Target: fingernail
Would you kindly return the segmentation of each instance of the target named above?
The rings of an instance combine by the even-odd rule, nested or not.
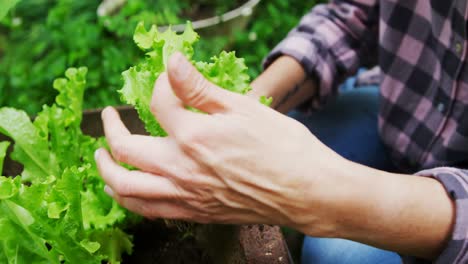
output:
[[[104,190],[109,196],[113,197],[114,193],[114,191],[107,185],[105,185]]]
[[[96,161],[99,157],[101,150],[100,148],[96,150],[94,154],[94,158]]]
[[[189,75],[192,66],[187,60],[180,52],[176,52],[176,53],[172,55],[171,62],[174,72],[174,76],[178,81],[182,81],[186,80]]]

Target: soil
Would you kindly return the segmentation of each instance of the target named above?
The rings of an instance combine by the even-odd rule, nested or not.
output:
[[[163,221],[146,221],[138,225],[133,229],[127,232],[134,234],[134,253],[130,256],[126,255],[123,260],[123,264],[133,263],[144,264],[179,264],[192,263],[209,264],[214,263],[202,247],[197,242],[193,236],[184,238],[182,233],[176,228],[168,228]]]

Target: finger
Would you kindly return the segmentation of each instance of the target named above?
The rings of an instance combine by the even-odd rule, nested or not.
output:
[[[115,109],[108,107],[102,113],[103,125],[106,138],[111,150],[112,155],[116,160],[136,167],[142,170],[165,175],[173,173],[171,164],[176,160],[180,160],[184,157],[175,143],[171,138],[165,137],[153,137],[138,135],[131,135],[123,123]]]
[[[181,100],[176,97],[169,82],[167,73],[162,73],[156,81],[151,104],[151,110],[163,128],[167,131],[169,135],[176,135],[177,132],[183,131],[192,124],[198,126],[206,121],[207,116],[187,110]]]
[[[144,199],[129,197],[124,197],[114,193],[112,189],[106,188],[107,193],[122,206],[133,212],[150,219],[160,218],[182,220],[188,220],[193,222],[204,223],[236,224],[243,223],[279,223],[276,219],[273,220],[258,214],[251,210],[245,209],[220,208],[217,212],[207,212],[198,208],[193,208],[189,207],[182,201],[180,202],[176,201]]]
[[[111,135],[126,136],[131,135],[130,131],[127,128],[120,118],[119,114],[115,108],[109,106],[104,109],[101,113],[101,118],[103,121],[103,126],[105,135],[108,136],[106,135],[113,136]],[[107,126],[108,124],[112,124],[112,127]],[[107,121],[112,121],[112,123],[106,122]],[[111,137],[114,138],[118,138],[116,137]]]
[[[118,195],[124,197],[135,197],[147,199],[180,199],[186,197],[186,193],[182,189],[177,187],[172,181],[164,177],[140,171],[130,171],[124,168],[115,162],[107,151],[103,149],[96,150],[95,159],[101,176],[108,186]]]
[[[234,102],[237,95],[226,90],[220,88],[209,81],[179,52],[178,52],[171,56],[168,65],[168,74],[170,83],[174,92],[181,100],[184,104],[198,109],[207,113],[217,113],[232,109],[236,104]]]
[[[135,213],[143,216],[150,219],[162,218],[167,219],[192,220],[194,214],[189,210],[178,204],[174,202],[160,201],[152,200],[148,200],[130,197],[123,197],[115,194],[110,191],[111,196],[122,206]]]

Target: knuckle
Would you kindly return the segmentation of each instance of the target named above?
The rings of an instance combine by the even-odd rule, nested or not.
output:
[[[152,114],[156,116],[158,112],[158,107],[155,100],[152,100],[150,104],[150,110]]]
[[[183,149],[188,150],[193,150],[196,145],[200,143],[205,136],[203,133],[198,131],[194,129],[188,130],[190,129],[185,129],[187,130],[180,131],[177,136],[177,140],[179,144]]]
[[[132,195],[133,193],[132,187],[128,183],[121,181],[119,181],[115,184],[114,189],[114,190],[119,196],[124,197],[128,197]]]
[[[210,206],[218,202],[214,199],[213,200],[212,190],[211,190],[208,188],[199,188],[201,189],[198,193],[198,199],[195,201],[201,206],[209,207]]]
[[[187,130],[179,130],[181,131],[177,131],[175,134],[177,142],[180,146],[186,146],[191,144],[192,138],[192,133]]]
[[[186,95],[187,98],[189,102],[191,102],[195,105],[202,103],[203,100],[208,89],[210,85],[209,81],[202,76],[202,75],[197,73],[195,77],[194,76],[193,88]]]
[[[158,217],[152,209],[152,208],[153,207],[146,203],[140,203],[140,205],[138,209],[138,213],[148,219],[153,219],[157,217]]]
[[[219,205],[215,202],[212,201],[208,199],[204,199],[202,200],[194,201],[190,202],[190,206],[196,210],[199,214],[199,216],[212,216],[219,212]]]
[[[213,221],[219,224],[227,224],[232,223],[232,222],[229,216],[228,215],[218,214],[214,217]]]
[[[116,160],[123,162],[127,161],[128,157],[128,148],[125,140],[117,140],[111,145],[112,153],[112,154]]]
[[[196,212],[198,213],[194,213],[193,217],[191,218],[196,220],[196,222],[203,224],[210,224],[214,222],[213,219],[213,215],[211,215],[207,213],[201,212]]]
[[[123,207],[126,207],[126,204],[122,196],[118,195],[118,192],[117,195],[115,195],[112,197],[117,203]]]

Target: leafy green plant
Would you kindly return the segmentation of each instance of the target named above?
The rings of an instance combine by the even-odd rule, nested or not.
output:
[[[86,65],[89,70],[86,109],[119,104],[119,99],[115,91],[122,85],[121,71],[137,63],[140,57],[138,49],[127,40],[131,36],[138,21],[144,21],[148,24],[164,24],[185,22],[194,11],[184,11],[188,14],[181,14],[182,10],[192,10],[191,5],[194,1],[129,0],[119,13],[108,17],[98,17],[96,12],[100,1],[46,0],[29,0],[18,3],[8,16],[0,22],[0,105],[22,108],[30,114],[35,114],[40,111],[43,104],[51,104],[57,93],[48,89],[55,77],[61,75],[69,66]],[[213,51],[219,52],[228,41],[224,38],[216,38],[216,40],[207,41],[205,45],[200,45],[200,49],[207,49],[199,55],[211,56]],[[216,3],[219,8],[225,9],[233,3],[219,0],[205,1],[205,5]]]
[[[61,75],[69,66],[86,65],[89,70],[87,85],[85,108],[94,108],[109,105],[116,105],[120,103],[118,96],[115,92],[123,84],[119,72],[141,61],[138,49],[127,40],[132,34],[137,22],[141,20],[149,24],[157,23],[161,24],[185,22],[185,16],[202,16],[200,10],[209,5],[216,5],[215,13],[222,13],[245,1],[206,0],[202,1],[183,0],[177,1],[147,0],[129,0],[120,12],[111,17],[98,17],[96,11],[100,1],[46,0],[29,0],[19,2],[4,19],[0,21],[0,105],[22,108],[30,114],[37,114],[41,109],[43,104],[51,104],[57,93],[48,89],[55,77]],[[256,77],[261,71],[261,62],[264,57],[287,33],[314,4],[325,1],[273,0],[262,0],[257,7],[251,22],[245,30],[240,30],[233,36],[219,36],[203,39],[197,43],[197,53],[194,58],[204,60],[223,49],[236,50],[238,55],[244,58],[249,68],[249,76]]]
[[[103,192],[104,183],[100,177],[93,159],[94,151],[98,148],[107,146],[104,138],[94,138],[83,134],[80,128],[82,119],[83,97],[85,91],[87,68],[70,68],[65,73],[66,78],[55,79],[53,86],[58,92],[54,105],[44,106],[33,122],[25,112],[8,107],[0,108],[0,132],[14,140],[14,150],[10,157],[24,166],[22,173],[15,178],[0,176],[0,235],[2,239],[0,246],[0,263],[100,263],[104,261],[111,263],[119,263],[124,252],[130,254],[132,250],[131,236],[123,231],[126,226],[137,222],[140,218],[128,212]],[[177,34],[170,29],[162,33],[154,26],[147,32],[142,22],[135,30],[134,39],[139,48],[146,52],[145,59],[137,65],[122,73],[126,84],[120,91],[123,101],[135,105],[150,134],[161,136],[166,134],[149,110],[153,84],[156,79],[166,68],[169,56],[178,50],[190,58],[194,53],[193,45],[199,38],[189,24],[183,34]],[[192,61],[200,72],[210,81],[233,92],[246,93],[250,88],[250,81],[243,59],[237,58],[233,52],[222,52],[217,56],[213,57],[210,62]],[[9,143],[1,142],[0,147],[0,170]],[[268,104],[269,99],[262,98],[261,102]]]
[[[0,8],[1,6],[0,13],[0,20],[6,15],[11,8],[15,6],[18,1],[19,3],[19,0],[0,0]]]
[[[176,51],[181,52],[190,59],[194,54],[194,50],[193,45],[198,41],[199,37],[193,30],[189,22],[184,32],[181,36],[170,30],[160,33],[155,25],[148,32],[144,27],[144,23],[139,23],[135,32],[134,39],[139,48],[146,52],[146,58],[139,64],[123,72],[124,86],[120,91],[124,102],[135,106],[149,133],[155,136],[165,136],[166,132],[161,127],[154,117],[150,110],[150,102],[153,89],[153,85],[159,75],[166,70],[169,57]],[[247,73],[247,68],[245,65],[244,60],[236,57],[234,52],[227,53],[223,51],[217,56],[212,57],[210,62],[192,61],[198,70],[210,81],[225,89],[235,92],[243,94],[250,90],[250,78]]]
[[[61,78],[54,81],[54,88],[59,92],[54,105],[44,107],[32,123],[26,112],[6,107],[0,109],[0,132],[15,140],[14,150],[10,157],[24,165],[24,171],[18,177],[0,177],[0,234],[2,238],[0,245],[0,263],[100,263],[105,260],[111,263],[119,263],[123,252],[131,253],[132,249],[131,237],[122,231],[125,222],[129,221],[129,213],[122,208],[102,191],[104,184],[99,175],[93,160],[94,149],[105,146],[104,139],[95,139],[82,133],[80,127],[82,116],[82,106],[87,68],[72,68],[65,71],[66,78]],[[5,157],[6,143],[1,143],[0,160]]]
[[[134,29],[139,22],[141,21],[147,24],[157,24],[161,25],[170,24],[176,24],[184,22],[179,15],[183,9],[188,8],[189,0],[175,1],[153,0],[128,0],[118,11],[113,14],[106,15],[102,17],[103,25],[110,31],[120,37],[131,37]]]
[[[146,24],[154,24],[163,25],[184,23],[188,20],[192,20],[203,19],[217,15],[220,15],[238,6],[242,1],[208,0],[197,1],[193,0],[180,0],[176,1],[154,0],[127,0],[119,10],[110,13],[102,17],[106,28],[120,36],[131,36],[133,30],[138,22],[142,21]]]
[[[63,73],[68,67],[76,65],[87,65],[90,70],[88,78],[88,98],[85,108],[101,105],[118,103],[118,97],[114,92],[121,84],[119,73],[134,62],[137,50],[132,47],[127,41],[117,40],[109,35],[100,25],[95,12],[98,2],[94,1],[81,1],[59,0],[53,1],[39,0],[37,1],[23,1],[18,4],[9,17],[2,21],[4,27],[0,29],[4,38],[0,48],[0,105],[5,105],[22,108],[31,114],[37,113],[43,105],[52,103],[56,93],[46,88],[51,86],[53,79]]]
[[[249,24],[246,29],[235,32],[234,37],[233,44],[229,49],[236,50],[238,55],[244,58],[249,69],[249,74],[252,78],[258,76],[262,71],[262,61],[267,55],[281,40],[285,38],[287,34],[293,27],[297,25],[302,16],[308,12],[315,4],[326,3],[326,0],[314,0],[310,1],[292,0],[262,0],[257,6]]]
[[[0,142],[0,173],[3,169],[3,163],[6,156],[7,149],[10,144],[9,142]]]

